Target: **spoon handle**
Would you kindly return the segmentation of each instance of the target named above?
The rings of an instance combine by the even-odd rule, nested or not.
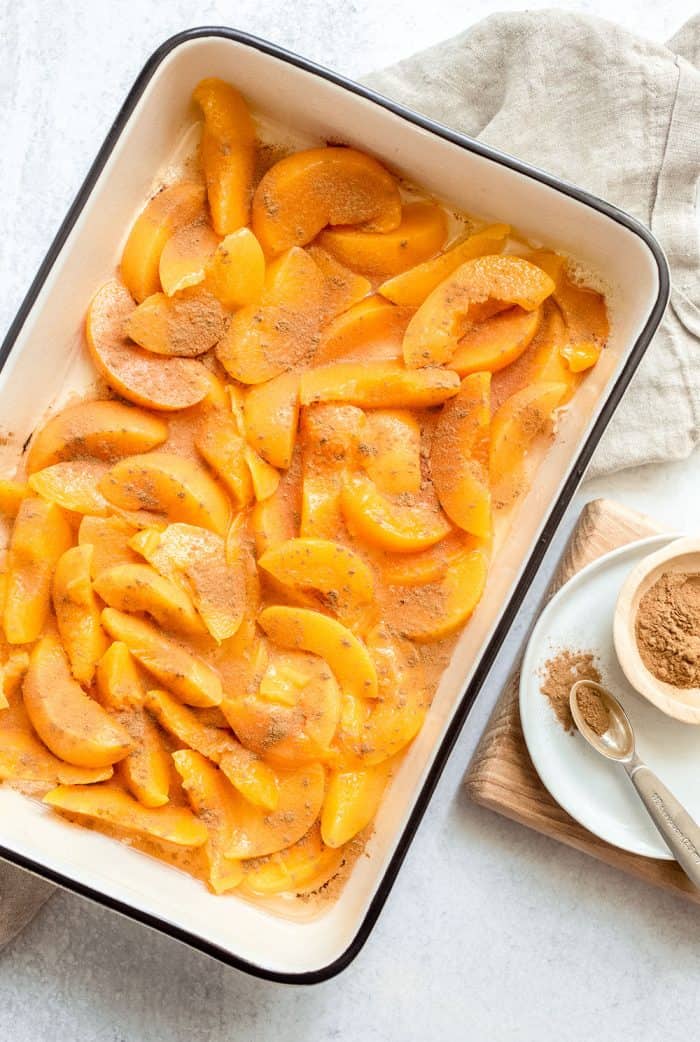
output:
[[[700,828],[676,798],[651,770],[636,757],[624,767],[651,817],[675,858],[693,884],[700,889]]]

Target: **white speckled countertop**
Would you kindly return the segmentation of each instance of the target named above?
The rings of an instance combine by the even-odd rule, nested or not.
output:
[[[637,1042],[681,1042],[697,1031],[700,915],[698,910],[473,805],[465,797],[460,781],[530,613],[526,605],[459,741],[382,916],[363,952],[340,978],[307,990],[256,981],[68,893],[58,893],[24,934],[0,956],[0,1038],[21,1042],[260,1042],[409,1042],[436,1038],[466,1042],[579,1042],[633,1039]],[[492,11],[549,5],[487,0],[349,0],[341,5],[322,0],[242,0],[218,3],[144,0],[0,0],[0,98],[5,126],[0,161],[3,204],[0,210],[0,330],[7,326],[128,87],[151,51],[171,33],[194,24],[227,24],[259,34],[350,75],[360,75],[457,32]],[[585,485],[560,530],[560,546],[583,500],[605,493],[678,526],[700,525],[699,458],[681,464],[641,469]],[[604,15],[657,40],[665,40],[697,9],[696,0],[584,0],[558,6]],[[541,590],[550,568],[544,567],[537,586]]]

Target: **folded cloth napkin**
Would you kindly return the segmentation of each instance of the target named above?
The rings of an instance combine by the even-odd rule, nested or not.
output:
[[[623,208],[650,227],[661,243],[671,266],[673,286],[671,306],[591,463],[589,474],[609,472],[629,466],[686,457],[700,438],[700,218],[696,209],[700,159],[700,15],[694,18],[665,46],[643,40],[606,21],[577,14],[551,10],[491,16],[461,35],[365,79],[370,87],[432,118],[575,183]]]
[[[700,158],[700,17],[691,21],[665,47],[641,40],[604,21],[555,11],[493,16],[459,36],[367,79],[370,86],[435,119],[581,185],[621,206],[652,227],[664,246],[673,271],[673,303],[638,374],[594,459],[599,472],[687,455],[700,436],[700,365],[693,367],[693,355],[700,347],[700,254],[695,200]],[[0,861],[0,948],[11,940],[34,915],[52,892],[52,885]]]

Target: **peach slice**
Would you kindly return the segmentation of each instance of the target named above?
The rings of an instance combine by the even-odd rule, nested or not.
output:
[[[267,813],[236,795],[237,804],[233,836],[225,855],[230,858],[245,859],[260,857],[274,853],[295,843],[309,830],[318,816],[323,800],[325,781],[324,768],[317,763],[300,768],[295,771],[280,775],[279,784],[279,801],[276,810]]]
[[[56,637],[47,634],[34,647],[23,686],[24,704],[32,724],[40,738],[55,755],[68,762],[83,767],[106,767],[124,758],[131,750],[131,741],[127,732],[95,701],[89,697],[72,677],[67,657]]]
[[[246,748],[227,731],[201,723],[192,711],[176,701],[166,691],[152,690],[146,695],[146,704],[163,728],[173,735],[176,739],[220,766],[227,778],[244,797],[255,805],[274,811],[278,801],[277,780],[274,771],[253,752]]]
[[[290,466],[296,440],[299,416],[299,373],[283,373],[267,382],[250,388],[244,397],[244,417],[246,436],[250,445],[268,463],[277,468],[286,469]]]
[[[562,350],[562,354],[571,372],[575,374],[581,373],[595,365],[607,341],[609,334],[609,324],[604,296],[591,289],[574,283],[568,279],[562,279],[557,285],[554,296],[562,314],[566,328],[568,342]]]
[[[228,639],[236,633],[241,625],[246,603],[245,572],[243,565],[236,565],[227,560],[224,541],[220,537],[205,529],[183,524],[172,524],[162,531],[147,528],[133,536],[130,545],[148,561],[167,580],[182,587],[192,599],[210,635],[218,642]]]
[[[261,246],[249,228],[243,227],[225,237],[218,246],[206,268],[206,286],[229,312],[243,307],[257,303],[262,294],[265,281],[265,258]]]
[[[249,505],[254,496],[252,477],[245,456],[245,441],[234,418],[227,411],[217,410],[207,416],[200,428],[195,440],[197,450],[226,487],[233,500],[236,509],[240,510]]]
[[[132,227],[122,255],[120,270],[121,277],[130,294],[139,302],[160,289],[159,266],[161,254],[168,240],[180,225],[189,224],[202,214],[204,203],[204,189],[200,185],[189,182],[180,182],[167,187],[151,198]]]
[[[183,701],[190,705],[206,707],[220,705],[223,695],[221,679],[217,671],[200,658],[164,635],[152,625],[140,619],[111,608],[105,608],[102,613],[102,624],[113,639],[125,643],[136,660],[150,673]]]
[[[279,472],[262,458],[250,445],[246,444],[243,451],[245,461],[251,477],[254,495],[257,501],[263,501],[273,495],[278,486],[280,478]]]
[[[381,297],[375,295],[366,298],[336,318],[323,330],[319,347],[314,357],[314,365],[320,365],[341,360],[347,362],[385,362],[397,361],[403,358],[402,349],[403,336],[410,320],[414,313],[413,309],[396,307]]]
[[[494,414],[491,424],[490,477],[495,499],[502,505],[509,503],[519,493],[520,474],[527,453],[534,439],[544,431],[555,409],[559,407],[567,393],[567,385],[560,383],[532,383],[508,398]]]
[[[100,375],[117,394],[135,404],[163,411],[173,411],[191,407],[204,399],[210,390],[210,382],[205,367],[195,359],[160,358],[133,345],[125,335],[125,323],[135,307],[127,289],[116,280],[111,280],[97,292],[89,305],[86,322],[86,338],[91,357]]]
[[[342,615],[359,605],[371,600],[374,594],[374,577],[370,568],[356,552],[338,543],[320,539],[297,538],[289,540],[266,552],[258,561],[258,567],[269,573],[281,583],[297,588],[318,590],[325,596],[332,610]]]
[[[397,364],[372,362],[366,364],[350,362],[324,366],[302,373],[300,384],[300,399],[302,406],[320,402],[343,402],[363,408],[411,408],[424,409],[440,404],[457,393],[460,379],[456,373],[439,368],[425,368],[418,370],[407,370]]]
[[[160,574],[151,566],[141,563],[116,565],[101,572],[95,581],[95,589],[105,603],[121,611],[147,614],[165,629],[195,636],[204,634],[206,630],[189,597],[182,588]]]
[[[255,159],[255,128],[246,103],[241,94],[229,84],[215,78],[208,78],[200,81],[193,94],[193,100],[202,108],[204,123],[200,152],[214,228],[219,235],[225,236],[248,224]]]
[[[226,533],[231,513],[229,501],[221,488],[205,470],[193,461],[171,453],[155,452],[148,454],[129,457],[116,463],[100,483],[100,489],[110,503],[127,510],[145,509],[163,513],[172,521],[179,521],[206,528],[220,535]]]
[[[340,770],[331,773],[327,787],[321,815],[321,833],[324,843],[331,848],[341,847],[366,827],[375,816],[388,782],[390,771],[389,760],[377,765],[355,770]]]
[[[73,513],[106,516],[109,512],[109,506],[100,490],[100,484],[108,472],[108,464],[98,461],[74,460],[54,464],[32,474],[28,480],[29,487],[43,498]]]
[[[60,812],[92,819],[124,831],[164,840],[177,846],[189,848],[202,846],[208,841],[207,827],[186,808],[172,805],[150,808],[144,806],[121,789],[109,783],[88,786],[74,785],[61,785],[47,794],[42,801]]]
[[[414,493],[421,488],[421,432],[419,422],[411,412],[400,410],[377,410],[368,414],[365,437],[360,445],[365,471],[381,492],[389,494]]]
[[[242,694],[227,698],[221,706],[233,729],[246,746],[277,765],[289,768],[325,757],[336,732],[340,716],[341,696],[337,682],[325,660],[307,653],[290,651],[281,652],[271,647],[267,667],[262,676],[257,694]]]
[[[308,252],[325,277],[325,300],[324,313],[327,318],[332,318],[341,314],[364,299],[372,290],[370,281],[344,265],[329,252],[317,245],[313,244],[308,247]]]
[[[3,617],[3,627],[6,640],[11,644],[31,643],[40,636],[46,622],[49,610],[52,578],[55,566],[60,557],[72,545],[72,532],[63,512],[58,506],[30,495],[22,501],[13,526],[8,553],[7,581]]]
[[[293,650],[305,650],[317,655],[327,662],[343,691],[347,690],[359,697],[376,698],[377,686],[376,670],[364,644],[346,627],[337,621],[319,612],[304,608],[285,606],[273,606],[264,609],[259,616],[258,622],[270,639],[279,646]]]
[[[397,275],[435,256],[443,246],[447,237],[447,218],[444,210],[435,204],[423,202],[415,202],[404,206],[400,224],[390,232],[372,232],[352,227],[327,229],[319,236],[319,243],[341,262],[352,269],[383,278]]]
[[[208,882],[214,893],[221,894],[236,888],[243,879],[244,871],[240,861],[228,858],[226,852],[232,841],[235,829],[237,803],[230,785],[219,770],[194,750],[180,750],[172,754],[173,761],[192,809],[206,826],[208,836],[205,851],[209,869]]]
[[[29,665],[29,655],[26,650],[11,648],[8,654],[6,660],[0,668],[0,708],[5,709],[10,708],[12,700],[17,700],[20,696],[21,686]]]
[[[159,280],[165,294],[169,297],[180,291],[202,283],[205,278],[208,264],[219,244],[219,238],[204,219],[190,224],[181,226],[166,243],[161,254],[159,264]]]
[[[23,500],[29,493],[29,488],[25,483],[9,479],[0,479],[0,512],[10,519],[15,517]]]
[[[392,501],[380,492],[375,484],[367,476],[356,474],[342,487],[341,502],[343,513],[350,528],[361,539],[381,549],[410,553],[437,543],[449,533],[450,526],[441,514],[420,502],[415,505],[406,505]]]
[[[255,541],[256,553],[258,557],[266,551],[295,536],[299,527],[301,508],[300,459],[298,453],[293,459],[290,468],[281,475],[280,482],[275,493],[265,501],[256,503],[251,513],[250,520],[251,532]]]
[[[304,409],[302,419],[302,479],[300,525],[300,534],[305,537],[336,539],[343,523],[340,505],[340,493],[348,475],[360,462],[359,448],[366,425],[364,413],[355,406],[316,404]]]
[[[142,707],[144,700],[144,686],[136,664],[126,644],[120,641],[113,641],[97,664],[96,681],[100,699],[103,705],[110,710],[117,712]]]
[[[316,890],[325,884],[339,871],[344,859],[344,852],[327,847],[322,841],[319,827],[315,825],[295,844],[272,855],[244,863],[245,874],[240,890],[252,895],[265,897],[283,893],[305,893]]]
[[[272,256],[294,246],[302,246],[311,241],[327,225],[361,225],[369,231],[387,232],[397,227],[401,219],[401,200],[396,182],[376,160],[351,148],[327,147],[298,152],[284,158],[269,169],[260,182],[254,194],[252,212],[252,227],[264,250]]]
[[[434,289],[464,263],[485,255],[501,253],[510,232],[510,226],[503,224],[496,224],[471,235],[453,246],[432,260],[427,260],[384,282],[377,291],[396,304],[413,307],[419,307]]]
[[[60,462],[89,457],[111,461],[123,456],[149,451],[167,439],[168,429],[164,422],[142,410],[116,401],[105,400],[85,402],[64,409],[50,419],[32,438],[27,458],[27,470],[30,474]]]
[[[440,582],[422,587],[420,601],[411,600],[399,623],[403,636],[418,643],[423,643],[441,640],[462,628],[472,614],[482,596],[488,569],[487,556],[481,548],[466,552],[451,565]]]
[[[388,585],[409,586],[424,585],[441,579],[451,562],[467,548],[474,548],[477,541],[456,529],[438,543],[424,550],[409,554],[384,553],[376,560],[384,582]]]
[[[259,303],[243,307],[233,316],[226,334],[217,346],[216,353],[220,362],[233,378],[245,384],[259,384],[297,366],[313,356],[316,350],[326,301],[326,279],[310,255],[302,249],[293,247],[276,260],[267,270],[264,290]]]
[[[107,639],[101,626],[100,617],[101,610],[94,592],[91,580],[92,546],[86,544],[73,547],[66,551],[57,562],[53,582],[53,604],[61,640],[69,659],[72,673],[76,680],[87,686],[92,682],[98,661],[107,649]]]
[[[213,294],[198,285],[169,297],[162,293],[157,293],[148,297],[131,312],[126,321],[125,328],[127,335],[142,348],[159,356],[192,358],[201,355],[216,345],[225,334],[227,323],[226,312]]]
[[[97,517],[86,514],[81,521],[78,533],[78,545],[91,545],[93,549],[91,564],[91,573],[93,580],[104,570],[119,564],[138,563],[139,557],[129,548],[129,542],[135,531],[134,527],[120,517]]]
[[[3,728],[0,749],[0,780],[15,780],[47,783],[51,785],[68,784],[90,784],[106,780],[112,777],[114,769],[110,766],[95,768],[81,767],[69,764],[56,757],[29,732],[16,728]]]
[[[483,539],[488,539],[491,532],[491,495],[489,483],[489,451],[491,418],[490,401],[490,372],[479,372],[466,377],[463,381],[458,395],[445,404],[433,434],[430,459],[433,484],[441,505],[450,519],[463,530]]]
[[[407,366],[413,368],[447,363],[452,358],[471,315],[473,320],[474,306],[493,300],[512,305],[517,305],[528,311],[536,310],[554,290],[554,283],[546,273],[534,265],[518,257],[491,255],[469,261],[459,267],[428,296],[409,323],[403,343],[404,358]]]
[[[537,333],[542,317],[542,308],[529,312],[517,307],[502,312],[475,325],[460,339],[456,350],[450,361],[450,366],[462,376],[483,371],[496,372],[508,366],[523,354]]]

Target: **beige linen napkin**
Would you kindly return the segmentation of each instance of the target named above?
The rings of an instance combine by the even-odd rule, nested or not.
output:
[[[696,16],[665,46],[640,39],[603,20],[555,10],[493,15],[463,34],[365,79],[368,85],[399,102],[585,188],[625,209],[651,228],[663,246],[671,266],[673,285],[672,301],[662,325],[592,461],[589,473],[608,472],[638,464],[686,457],[700,438],[700,253],[697,190],[700,167],[700,16]]]
[[[693,20],[665,47],[641,40],[604,21],[554,11],[493,16],[460,36],[367,79],[370,86],[454,128],[470,134],[609,199],[651,226],[667,251],[674,277],[673,301],[660,332],[594,460],[598,471],[687,455],[700,436],[700,363],[700,317],[698,224],[694,208],[700,157],[700,17]],[[9,942],[35,914],[53,890],[52,885],[0,861],[0,947]]]

